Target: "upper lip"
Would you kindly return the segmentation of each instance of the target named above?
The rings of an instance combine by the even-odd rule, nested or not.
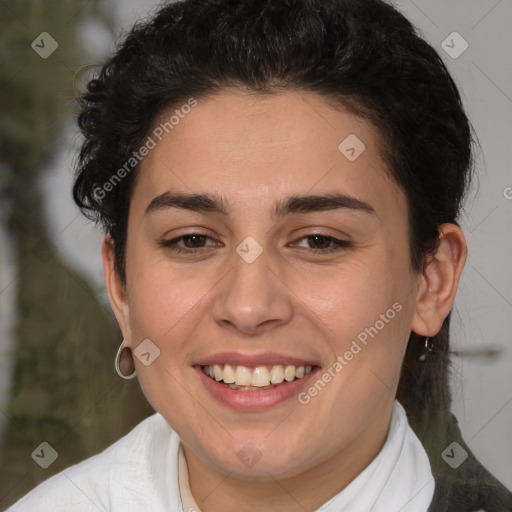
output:
[[[256,366],[278,365],[309,366],[318,366],[317,362],[313,360],[308,360],[274,352],[270,352],[255,354],[245,354],[238,352],[220,352],[203,358],[194,364],[202,366],[217,364],[229,364],[235,366],[258,367]]]

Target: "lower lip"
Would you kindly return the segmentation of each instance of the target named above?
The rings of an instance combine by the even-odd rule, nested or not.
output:
[[[195,366],[194,368],[208,391],[220,402],[234,409],[246,411],[259,411],[276,405],[298,395],[302,388],[304,388],[311,378],[320,369],[317,367],[313,368],[311,372],[303,378],[281,384],[272,389],[262,390],[247,390],[243,391],[230,388],[212,379],[206,375],[200,366]]]

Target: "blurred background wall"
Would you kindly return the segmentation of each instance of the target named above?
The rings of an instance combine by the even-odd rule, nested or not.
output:
[[[122,381],[113,370],[113,360],[121,337],[106,298],[100,255],[101,232],[82,218],[71,199],[73,161],[80,141],[73,117],[75,89],[82,89],[93,69],[112,51],[118,31],[154,10],[159,3],[153,0],[63,0],[1,0],[0,9],[0,509],[4,509],[39,482],[110,445],[152,412],[136,381]],[[512,69],[509,64],[512,47],[509,23],[512,18],[512,3],[505,0],[400,0],[395,3],[423,33],[443,57],[463,93],[464,101],[482,146],[477,161],[478,176],[461,220],[470,250],[452,317],[453,349],[460,354],[454,358],[452,382],[455,410],[464,436],[476,455],[505,485],[512,489],[512,444],[510,437],[512,422],[512,238],[511,234],[512,216]],[[58,458],[45,470],[37,463],[41,442],[48,442],[58,453]]]
[[[82,88],[86,76],[111,48],[113,32],[117,29],[116,13],[122,2],[18,0],[0,2],[0,199],[0,506],[2,510],[41,481],[70,465],[103,449],[152,412],[136,381],[122,381],[113,370],[113,360],[122,336],[100,290],[98,268],[87,266],[90,255],[97,249],[98,231],[84,222],[70,201],[73,150],[77,140],[73,117],[75,89]],[[48,443],[57,453],[57,459],[47,467],[54,455],[42,442]]]

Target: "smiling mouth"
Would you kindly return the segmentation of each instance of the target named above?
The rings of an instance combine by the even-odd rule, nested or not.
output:
[[[201,367],[202,371],[213,380],[232,389],[239,390],[262,390],[271,389],[290,382],[301,379],[308,375],[314,367],[312,366],[304,366],[282,365],[248,367],[239,365],[237,366],[226,364],[214,364]]]

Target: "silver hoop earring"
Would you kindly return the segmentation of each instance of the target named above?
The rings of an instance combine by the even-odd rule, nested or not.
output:
[[[136,376],[136,372],[132,354],[131,355],[131,350],[128,346],[124,346],[124,339],[117,352],[115,360],[115,369],[118,375],[122,378],[126,380],[132,379]],[[129,356],[132,362],[128,362],[129,366],[132,371],[129,375],[125,374],[121,371],[121,361],[122,355],[126,348],[130,353]],[[127,360],[122,365],[126,367]]]

